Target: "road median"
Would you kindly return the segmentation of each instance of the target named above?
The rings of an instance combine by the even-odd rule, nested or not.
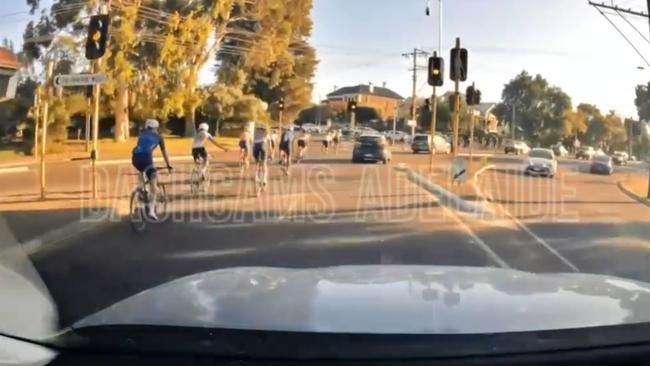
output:
[[[617,181],[617,185],[620,190],[626,195],[630,198],[650,208],[650,200],[642,194],[641,195],[642,187],[645,188],[643,183],[648,184],[645,178],[643,179],[637,179],[629,178],[626,180]]]

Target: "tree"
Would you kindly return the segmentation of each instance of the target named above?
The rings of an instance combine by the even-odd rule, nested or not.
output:
[[[309,123],[313,123],[319,121],[324,125],[328,119],[334,119],[336,116],[336,112],[328,105],[315,105],[308,108],[302,110],[298,115],[297,122],[300,124]]]
[[[572,109],[571,98],[558,87],[550,85],[541,75],[532,76],[524,70],[503,87],[502,101],[495,109],[495,114],[502,121],[508,121],[512,124],[512,116],[514,108],[516,127],[522,130],[525,137],[530,140],[545,144],[553,143],[572,133],[567,116]]]
[[[637,85],[635,89],[635,94],[636,96],[634,102],[636,106],[639,117],[642,120],[650,120],[650,81],[647,85]]]
[[[249,35],[245,38],[240,35],[226,37],[223,48],[218,56],[223,67],[241,70],[247,75],[244,92],[253,94],[272,106],[276,105],[280,98],[284,98],[285,104],[283,116],[286,121],[293,121],[302,110],[310,105],[313,86],[312,80],[317,63],[315,50],[308,44],[307,39],[311,35],[312,25],[310,15],[312,0],[295,0],[274,2],[270,0],[262,8],[254,22],[246,22],[238,33],[244,32]],[[278,108],[271,108],[274,118],[278,118]],[[225,75],[219,72],[220,80]]]

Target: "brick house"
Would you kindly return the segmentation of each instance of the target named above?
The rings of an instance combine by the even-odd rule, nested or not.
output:
[[[335,90],[327,95],[327,102],[333,110],[341,111],[346,110],[348,100],[357,100],[357,107],[368,107],[376,109],[383,120],[392,119],[397,112],[397,108],[404,98],[395,92],[385,87],[378,87],[370,83],[344,87]]]

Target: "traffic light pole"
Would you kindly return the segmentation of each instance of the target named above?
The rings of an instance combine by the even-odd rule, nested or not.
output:
[[[34,98],[34,113],[33,117],[34,119],[34,143],[33,152],[35,160],[37,160],[39,155],[39,140],[38,142],[39,134],[39,129],[40,107],[41,91],[41,87],[42,86],[38,85],[35,91]]]
[[[469,164],[471,167],[473,156],[473,152],[474,132],[474,108],[470,108],[470,131],[469,152]]]
[[[437,121],[437,103],[436,90],[436,86],[432,86],[433,89],[431,99],[431,122],[430,131],[432,140],[430,155],[430,173],[434,172],[433,171],[433,166],[434,156],[436,152],[435,149],[435,136]]]
[[[455,104],[454,112],[453,135],[453,155],[455,158],[458,154],[459,123],[460,115],[460,96],[459,92],[460,82],[460,76],[461,72],[460,68],[461,64],[460,56],[460,52],[459,52],[455,61],[455,75],[457,76],[455,82],[455,96],[454,100]],[[456,38],[455,44],[455,48],[460,49],[460,38]]]
[[[99,114],[100,85],[98,84],[93,85],[93,97],[92,136],[93,141],[92,142],[91,158],[92,170],[92,196],[94,200],[98,198],[97,164],[98,152],[98,136]],[[93,72],[95,73],[99,72],[99,60],[95,60],[93,63]]]
[[[91,121],[91,113],[92,101],[92,97],[88,98],[86,98],[87,100],[86,112],[85,121],[85,151],[88,152],[90,151]]]

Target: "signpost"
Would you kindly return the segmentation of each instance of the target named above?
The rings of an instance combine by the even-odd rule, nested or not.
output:
[[[466,179],[467,175],[467,161],[462,157],[458,156],[453,159],[453,182],[461,183]]]
[[[62,75],[58,75],[54,77],[54,86],[59,87],[67,87],[82,86],[97,85],[105,83],[107,80],[106,74],[100,74],[78,74]]]

